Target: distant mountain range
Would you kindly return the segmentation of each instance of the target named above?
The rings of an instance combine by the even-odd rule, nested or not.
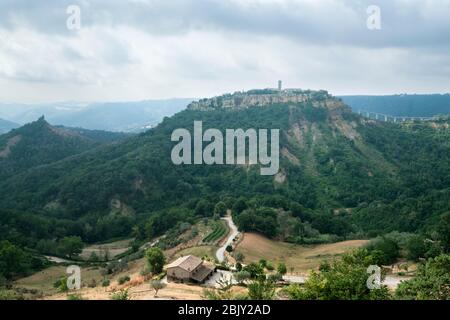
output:
[[[165,117],[169,117],[185,109],[195,99],[187,98],[180,99],[152,100],[133,102],[99,103],[89,103],[71,102],[27,105],[23,104],[0,104],[0,118],[9,120],[0,120],[0,134],[5,133],[12,129],[33,121],[44,115],[47,120],[54,125],[58,125],[96,130],[139,133],[154,127],[162,121]],[[433,94],[429,95],[402,95],[380,96],[341,96],[340,98],[356,112],[360,110],[387,114],[394,116],[421,117],[433,116],[441,114],[450,114],[450,94]]]
[[[61,103],[29,105],[21,104],[0,104],[0,117],[22,125],[34,121],[43,115],[51,123],[55,125],[61,125],[69,127],[77,127],[94,130],[133,132],[140,132],[155,126],[162,121],[165,117],[170,116],[184,109],[193,99],[170,99],[168,100],[152,100],[136,102],[96,103]],[[0,122],[0,131],[2,126]]]
[[[15,128],[19,127],[20,125],[16,123],[2,119],[0,119],[0,134],[2,134],[6,133]]]
[[[401,95],[373,96],[341,96],[340,98],[353,109],[354,112],[358,112],[359,110],[385,114],[394,116],[417,117],[430,117],[438,115],[446,115],[450,114],[450,94],[409,95],[403,94]]]

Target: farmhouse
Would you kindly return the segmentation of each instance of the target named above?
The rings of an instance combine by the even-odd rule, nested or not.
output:
[[[215,270],[214,266],[206,264],[200,258],[190,255],[179,258],[170,264],[166,266],[167,273],[167,277],[168,281],[181,282],[187,282],[202,283],[206,280],[213,274]]]

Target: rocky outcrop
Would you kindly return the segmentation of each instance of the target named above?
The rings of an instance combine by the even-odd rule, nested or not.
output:
[[[253,107],[259,107],[276,104],[296,104],[311,101],[318,103],[332,106],[333,104],[332,97],[325,91],[315,91],[296,89],[289,89],[280,91],[271,89],[266,89],[262,90],[253,90],[246,92],[237,92],[233,94],[229,94],[208,99],[204,99],[191,103],[188,107],[189,110],[206,110],[204,111],[215,109],[239,109]]]

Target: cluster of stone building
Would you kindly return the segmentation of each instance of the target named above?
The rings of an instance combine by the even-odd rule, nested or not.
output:
[[[237,92],[216,97],[209,99],[204,99],[197,101],[191,103],[188,107],[189,110],[201,110],[241,108],[258,107],[276,104],[297,104],[306,102],[311,99],[314,95],[321,94],[325,97],[329,97],[329,94],[325,91],[315,91],[296,89],[282,89],[281,80],[278,85],[278,89],[272,89],[252,90],[245,92]]]

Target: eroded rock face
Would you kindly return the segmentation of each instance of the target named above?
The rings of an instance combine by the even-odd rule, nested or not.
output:
[[[237,109],[270,105],[275,104],[295,104],[307,102],[311,100],[323,99],[325,102],[332,97],[325,91],[306,91],[299,89],[291,89],[280,91],[269,89],[263,90],[254,90],[246,92],[238,92],[209,99],[204,99],[191,103],[188,107],[188,109],[193,110],[228,109]]]

